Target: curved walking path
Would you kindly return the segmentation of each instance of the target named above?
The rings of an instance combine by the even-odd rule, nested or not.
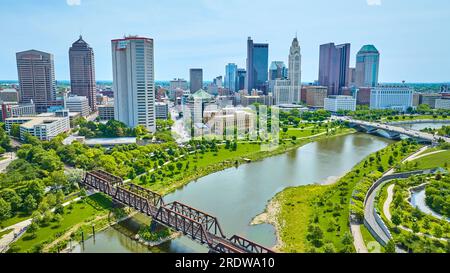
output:
[[[386,199],[384,204],[383,205],[383,210],[384,214],[389,221],[392,221],[392,216],[390,212],[390,204],[391,204],[393,200],[394,190],[395,184],[393,184],[389,186],[387,190],[388,194],[387,199]]]
[[[354,246],[357,253],[369,253],[364,241],[361,231],[361,225],[359,224],[351,224],[351,232],[353,236],[354,242]]]
[[[390,206],[393,200],[393,191],[395,184],[389,186],[388,191],[388,197],[383,205],[383,211],[387,219],[392,223],[392,219],[390,211]],[[417,235],[426,237],[432,239],[443,241],[448,241],[448,239],[442,238],[438,238],[431,235],[422,233],[420,232],[416,233],[411,229],[400,225],[399,228],[401,229]]]
[[[408,162],[416,160],[420,158],[426,157],[431,155],[440,153],[445,152],[447,151],[445,150],[438,150],[440,151],[436,151],[428,153],[418,155],[412,158],[406,160],[405,162]]]

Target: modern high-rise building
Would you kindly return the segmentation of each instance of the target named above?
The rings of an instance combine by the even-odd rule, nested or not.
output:
[[[358,87],[374,87],[378,84],[378,80],[379,66],[380,55],[377,49],[372,45],[364,45],[357,54],[356,59],[356,70],[355,85]]]
[[[30,49],[29,51],[20,52],[16,53],[18,76],[20,88],[20,103],[29,103],[32,101],[36,106],[36,110],[38,113],[42,113],[46,112],[48,107],[56,100],[56,88],[54,64],[54,58],[52,54]]]
[[[288,77],[291,83],[293,96],[293,102],[298,103],[301,101],[301,49],[297,37],[295,37],[292,42],[290,49],[290,53],[288,58],[289,60],[289,73]]]
[[[352,67],[349,68],[349,73],[348,77],[349,87],[354,87],[356,82],[356,68]]]
[[[275,84],[274,85],[274,92],[273,90],[275,101],[275,105],[290,104],[292,104],[294,100],[294,94],[292,86],[291,81],[286,79],[278,79],[274,80]]]
[[[124,38],[112,40],[113,74],[114,104],[114,109],[115,119],[124,123],[128,126],[133,128],[139,125],[146,127],[150,132],[156,132],[155,101],[154,64],[154,43],[153,39],[134,36]]]
[[[238,79],[238,67],[237,65],[233,63],[228,63],[230,64],[226,65],[225,72],[225,80],[224,87],[229,90],[234,92],[238,91],[237,81]]]
[[[78,40],[72,44],[72,46],[69,50],[70,72],[71,91],[72,95],[83,96],[87,98],[91,111],[96,111],[96,87],[95,74],[94,53],[92,48],[80,37]]]
[[[273,61],[270,66],[269,69],[269,81],[273,81],[277,79],[287,79],[288,77],[288,70],[286,66],[283,61]]]
[[[237,91],[243,90],[245,89],[246,75],[246,70],[242,68],[238,68],[237,73]]]
[[[246,83],[245,88],[250,92],[254,89],[262,90],[263,91],[267,91],[268,71],[269,44],[255,43],[249,36],[247,43],[247,66]]]
[[[190,91],[192,94],[198,91],[199,90],[203,89],[203,70],[198,68],[194,68],[196,69],[190,69]]]
[[[320,46],[319,74],[318,84],[322,86],[327,86],[328,90],[328,95],[339,95],[342,87],[348,86],[349,65],[350,57],[350,44],[335,45],[334,43],[329,43]]]

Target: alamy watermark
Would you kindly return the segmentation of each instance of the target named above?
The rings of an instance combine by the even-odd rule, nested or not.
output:
[[[224,141],[244,141],[261,143],[261,149],[264,151],[270,151],[278,148],[280,141],[280,132],[279,107],[275,106],[269,107],[265,105],[256,106],[252,105],[245,107],[228,105],[221,107],[216,104],[205,103],[202,99],[195,98],[192,102],[181,104],[181,110],[183,113],[182,124],[183,130],[193,139],[198,140],[202,139]]]

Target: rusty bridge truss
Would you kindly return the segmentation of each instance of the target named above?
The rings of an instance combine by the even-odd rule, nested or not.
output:
[[[273,251],[256,243],[242,237],[235,235],[229,238],[225,236],[216,217],[179,202],[173,202],[166,205],[161,195],[152,191],[131,183],[124,183],[122,179],[118,177],[101,170],[87,172],[83,180],[83,185],[103,193],[111,197],[114,201],[134,209],[150,217],[156,222],[171,229],[182,233],[200,244],[205,245],[214,253],[273,253]]]

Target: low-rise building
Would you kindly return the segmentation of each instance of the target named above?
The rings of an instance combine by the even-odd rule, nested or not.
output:
[[[413,101],[414,93],[413,89],[405,85],[379,85],[372,88],[371,91],[371,96],[370,109],[391,109],[405,112],[409,107],[413,107]]]
[[[308,107],[317,108],[323,108],[324,106],[324,101],[327,96],[328,92],[328,88],[323,86],[307,86],[304,88],[305,94],[305,101]]]
[[[438,93],[423,93],[421,94],[420,95],[419,104],[425,104],[431,107],[431,108],[435,108],[436,100],[442,98],[442,94]]]
[[[448,98],[446,98],[436,99],[435,104],[435,108],[437,109],[441,109],[450,110],[450,97]]]
[[[20,138],[24,141],[25,134],[28,133],[37,138],[44,141],[48,141],[52,139],[58,135],[62,133],[70,131],[70,120],[68,116],[64,117],[48,116],[40,116],[29,117],[25,117],[7,118],[5,121],[6,131],[10,134],[13,124],[20,124]]]
[[[109,103],[107,104],[98,106],[99,118],[99,119],[103,121],[114,120],[114,105],[113,103]]]
[[[71,112],[77,112],[81,114],[81,116],[85,117],[89,116],[90,112],[90,108],[88,98],[84,96],[69,96],[71,97],[66,97],[65,102],[65,107]]]
[[[15,89],[2,89],[4,90],[0,90],[0,101],[7,102],[19,102],[19,94],[17,90]]]
[[[357,104],[360,105],[370,105],[370,101],[371,89],[370,87],[361,87],[357,89],[356,94]]]
[[[351,96],[339,95],[332,95],[334,96],[330,96],[324,100],[324,106],[325,110],[332,112],[345,111],[355,111],[356,109],[356,99]]]
[[[34,104],[19,104],[15,102],[4,102],[0,104],[0,120],[3,121],[7,118],[26,116],[35,116],[36,114],[36,109]]]
[[[157,102],[155,104],[155,109],[156,119],[162,119],[167,120],[169,117],[169,108],[167,103]]]

